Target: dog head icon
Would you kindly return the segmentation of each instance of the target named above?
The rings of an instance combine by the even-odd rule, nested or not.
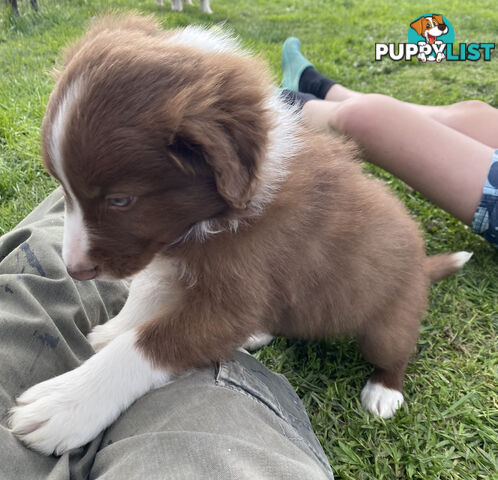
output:
[[[411,28],[412,28],[416,31],[418,35],[424,37],[427,43],[432,44],[436,41],[437,38],[444,34],[448,33],[448,27],[443,21],[442,15],[434,14],[431,16],[423,16],[418,19],[410,24]]]

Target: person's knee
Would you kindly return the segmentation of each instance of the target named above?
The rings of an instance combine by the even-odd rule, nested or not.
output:
[[[474,119],[484,119],[494,109],[486,103],[479,100],[469,100],[435,108],[433,112],[429,115],[434,119],[452,128],[457,128],[466,123],[470,123],[474,122]]]
[[[385,117],[387,111],[391,109],[396,100],[390,97],[379,94],[367,94],[360,96],[351,98],[340,103],[337,110],[336,127],[343,133],[354,138],[362,135],[369,130]]]
[[[487,103],[480,100],[466,100],[463,102],[455,103],[451,105],[451,109],[460,112],[480,112],[484,110],[491,108]]]
[[[478,100],[469,100],[457,103],[450,106],[449,109],[451,113],[468,115],[469,114],[480,114],[492,108],[486,103],[482,101]]]

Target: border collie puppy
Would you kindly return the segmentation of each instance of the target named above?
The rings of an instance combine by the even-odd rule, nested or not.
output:
[[[339,335],[355,337],[365,358],[375,367],[360,396],[365,409],[388,419],[403,402],[402,381],[426,306],[429,284],[458,270],[470,257],[464,252],[427,258],[419,228],[396,198],[378,181],[364,175],[350,142],[308,131],[293,112],[280,101],[265,63],[243,51],[234,39],[222,33],[193,26],[162,33],[154,19],[126,16],[100,19],[78,43],[68,50],[41,127],[45,167],[63,186],[66,202],[63,255],[69,274],[77,280],[133,277],[129,298],[119,315],[90,333],[89,338],[97,353],[76,369],[32,387],[19,397],[10,418],[12,431],[29,446],[46,454],[59,454],[90,441],[142,395],[169,382],[182,373],[221,361],[249,339],[252,346],[276,335],[313,340]]]

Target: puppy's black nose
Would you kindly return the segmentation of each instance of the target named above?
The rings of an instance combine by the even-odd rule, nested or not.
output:
[[[90,280],[96,278],[98,272],[98,268],[97,266],[93,267],[94,268],[83,270],[72,270],[68,266],[67,271],[71,277],[77,280],[83,281]]]
[[[439,24],[438,27],[440,31],[442,31],[446,30],[447,26],[443,23],[441,24]]]

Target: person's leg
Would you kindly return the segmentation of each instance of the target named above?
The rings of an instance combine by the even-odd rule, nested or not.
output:
[[[282,50],[282,89],[291,91],[311,94],[318,98],[323,99],[335,82],[319,73],[314,67],[311,62],[302,55],[300,40],[294,37],[289,37],[284,43]]]
[[[333,475],[325,455],[314,434],[301,402],[285,378],[270,371],[247,353],[237,352],[232,360],[223,362],[215,368],[199,370],[143,397],[133,404],[105,433],[89,478],[110,479],[133,478],[161,479],[165,478],[184,479],[211,478],[222,479],[332,479]]]
[[[428,117],[492,148],[498,148],[498,109],[492,107],[484,102],[474,100],[470,100],[444,106],[440,106],[418,105],[406,102],[400,102],[411,108],[418,113]],[[338,102],[354,98],[359,99],[369,94],[365,94],[348,89],[340,84],[335,83],[328,91],[323,100],[334,102]]]
[[[498,148],[498,109],[492,107],[484,102],[476,100],[468,100],[445,106],[432,106],[409,104],[412,108],[425,115],[463,134],[492,148]]]
[[[363,150],[368,160],[394,174],[428,197],[432,201],[467,224],[471,224],[482,195],[483,188],[493,154],[492,148],[434,120],[413,109],[408,105],[383,95],[366,95],[339,102],[308,101],[303,105],[303,119],[318,128],[336,130],[356,140]]]
[[[307,94],[311,94],[318,98],[331,102],[340,102],[352,99],[359,99],[367,95],[347,88],[340,84],[335,82],[318,72],[307,58],[302,55],[300,42],[297,38],[291,37],[284,42],[282,52],[283,88]],[[402,102],[419,113],[429,117],[492,148],[498,148],[498,110],[483,102],[471,100],[445,106],[433,106],[419,105]]]
[[[1,479],[40,478],[52,480],[98,478],[227,478],[301,478],[320,479],[333,478],[327,459],[314,434],[303,406],[285,379],[271,372],[248,354],[237,353],[231,361],[224,362],[215,369],[199,370],[141,398],[108,429],[87,445],[67,452],[59,458],[41,455],[22,444],[8,429],[9,411],[18,395],[32,385],[77,367],[94,353],[86,336],[91,329],[118,314],[126,300],[128,289],[124,282],[89,281],[81,283],[70,278],[61,257],[64,204],[60,188],[47,199],[14,230],[0,239],[0,299],[2,307],[2,321],[0,327],[0,444]]]
[[[2,315],[0,326],[0,445],[0,478],[8,480],[44,478],[51,480],[86,479],[100,443],[100,436],[84,447],[75,450],[59,458],[40,455],[23,445],[8,429],[9,409],[15,404],[15,398],[32,385],[74,368],[94,353],[85,336],[92,327],[105,321],[119,312],[126,298],[127,288],[123,282],[74,282],[67,274],[65,266],[61,258],[61,247],[64,205],[62,192],[59,188],[12,231],[0,238],[0,300]]]
[[[335,83],[327,92],[323,99],[327,101],[335,102],[339,102],[352,98],[360,97],[366,94],[349,89],[338,83]]]

